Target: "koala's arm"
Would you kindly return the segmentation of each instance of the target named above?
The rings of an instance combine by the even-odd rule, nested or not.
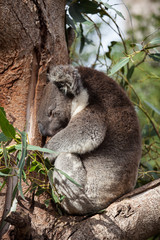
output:
[[[91,151],[98,147],[103,141],[105,137],[107,128],[106,123],[104,112],[102,111],[89,106],[90,107],[87,107],[83,110],[75,115],[70,121],[66,128],[63,129],[51,138],[45,146],[46,147],[51,150],[55,151],[55,154],[49,154],[45,155],[51,160],[54,160],[59,154],[63,152],[74,153],[83,154]]]

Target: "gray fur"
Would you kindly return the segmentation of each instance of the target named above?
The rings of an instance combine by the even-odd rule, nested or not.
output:
[[[52,161],[55,160],[55,167],[66,173],[82,186],[82,189],[72,183],[59,173],[54,172],[54,181],[59,192],[67,197],[62,202],[63,208],[70,214],[82,214],[93,213],[106,207],[113,201],[122,195],[132,190],[136,181],[138,167],[141,155],[141,141],[138,121],[136,115],[134,108],[123,90],[119,87],[117,83],[102,73],[92,69],[83,67],[75,68],[69,65],[52,67],[49,74],[49,82],[45,88],[38,113],[38,124],[42,135],[49,136],[53,136],[45,146],[57,153],[45,155]]]

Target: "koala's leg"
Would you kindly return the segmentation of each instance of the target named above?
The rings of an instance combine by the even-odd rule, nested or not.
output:
[[[82,186],[80,187],[79,187],[67,179],[64,175],[57,171],[54,171],[53,178],[53,180],[57,189],[59,193],[65,196],[65,198],[62,202],[62,207],[70,214],[84,214],[90,210],[92,212],[94,207],[90,201],[87,197],[85,193],[85,189],[87,178],[87,174],[85,169],[83,165],[83,163],[79,157],[73,154],[69,153],[61,153],[57,158],[55,161],[55,168],[58,169],[62,170],[64,172],[76,182],[80,185]]]

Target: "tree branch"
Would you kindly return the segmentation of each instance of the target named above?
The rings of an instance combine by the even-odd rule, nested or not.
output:
[[[160,178],[135,190],[125,195],[110,205],[103,213],[92,216],[83,217],[65,216],[52,219],[52,224],[46,228],[45,226],[45,232],[51,232],[49,239],[56,240],[100,240],[104,239],[106,240],[110,240],[114,239],[119,240],[145,240],[150,237],[156,234],[160,233]],[[30,227],[32,239],[36,239],[36,236],[41,236],[41,240],[46,239],[42,235],[42,230],[38,223],[34,222],[33,217],[31,222],[35,225],[30,226],[30,220],[28,224]],[[19,225],[15,227],[15,231],[21,236],[20,232],[22,229]],[[14,222],[17,222],[15,217],[20,215],[14,215]],[[19,240],[18,236],[14,236],[16,240]],[[11,216],[10,217],[10,223],[12,223]],[[17,231],[16,227],[20,228]],[[44,221],[41,222],[44,224]]]

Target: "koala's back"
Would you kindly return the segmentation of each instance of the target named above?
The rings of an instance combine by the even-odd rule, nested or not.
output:
[[[133,150],[141,146],[141,141],[140,134],[139,125],[135,110],[131,102],[121,87],[112,79],[108,77],[103,73],[89,68],[81,67],[78,69],[81,75],[84,85],[89,89],[90,97],[89,102],[94,105],[98,105],[103,108],[106,113],[107,129],[107,134],[106,139],[107,137],[106,147],[110,147],[110,148],[114,147],[114,151],[118,150],[123,151],[128,151]]]
[[[106,136],[102,144],[95,150],[91,154],[89,153],[81,156],[86,169],[91,169],[87,173],[87,179],[88,183],[86,187],[86,191],[89,198],[95,200],[97,195],[97,205],[101,204],[101,208],[106,206],[106,202],[111,202],[119,196],[132,190],[135,184],[137,176],[138,167],[141,155],[141,140],[138,120],[134,108],[126,94],[116,82],[102,73],[89,68],[80,67],[79,70],[84,86],[89,89],[90,97],[89,101],[91,105],[99,105],[106,113],[106,119],[107,129]],[[107,192],[107,196],[104,197],[104,192]],[[97,181],[102,184],[96,185]],[[98,170],[96,169],[98,164]]]

